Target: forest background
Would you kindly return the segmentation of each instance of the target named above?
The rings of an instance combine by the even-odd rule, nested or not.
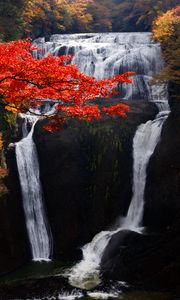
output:
[[[94,0],[11,0],[0,0],[0,41],[6,41],[24,38],[28,36],[35,38],[42,36],[48,37],[52,34],[61,33],[99,32],[114,32],[125,31],[129,32],[134,31],[150,31],[151,29],[153,20],[160,14],[174,7],[178,4],[179,0]]]

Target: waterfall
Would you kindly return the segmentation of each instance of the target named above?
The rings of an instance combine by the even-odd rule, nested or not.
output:
[[[104,231],[97,234],[90,243],[86,244],[82,249],[83,253],[83,259],[70,270],[67,274],[72,285],[85,288],[93,286],[99,279],[99,267],[103,253],[112,235],[120,230],[129,229],[142,233],[142,222],[144,206],[144,193],[146,181],[146,172],[149,161],[160,139],[162,127],[169,114],[169,110],[166,84],[150,84],[151,78],[163,68],[163,62],[159,45],[154,43],[151,38],[151,33],[89,33],[91,34],[55,35],[51,36],[49,41],[45,42],[44,38],[37,39],[35,43],[42,51],[35,50],[34,55],[38,57],[46,56],[50,53],[54,55],[73,54],[72,63],[76,64],[81,72],[83,72],[98,79],[109,78],[115,75],[129,71],[133,71],[137,73],[131,85],[122,84],[119,88],[121,99],[128,100],[143,100],[156,102],[159,112],[154,120],[141,124],[137,129],[133,141],[133,195],[126,218],[121,217],[114,230]]]
[[[34,41],[38,48],[42,48],[42,51],[34,50],[34,56],[38,58],[50,54],[57,55],[72,54],[73,56],[72,63],[76,64],[81,72],[85,73],[98,79],[108,78],[123,72],[132,71],[136,72],[137,74],[132,85],[123,84],[118,87],[122,98],[126,100],[130,100],[134,99],[141,100],[153,100],[153,86],[149,85],[149,82],[153,74],[157,74],[163,66],[163,62],[161,58],[161,50],[159,46],[152,41],[150,33],[92,33],[90,34],[75,34],[53,35],[51,36],[49,41],[45,42],[45,38],[39,38]],[[164,95],[161,93],[162,89],[156,90],[156,99],[163,99]]]
[[[150,33],[111,33],[95,34],[91,34],[55,35],[51,36],[49,41],[45,42],[45,38],[40,38],[34,41],[37,46],[42,49],[41,51],[35,50],[34,55],[38,58],[51,54],[56,55],[73,54],[72,63],[76,64],[81,72],[83,72],[98,79],[108,78],[120,73],[131,71],[137,72],[133,85],[122,84],[119,88],[121,97],[125,100],[143,100],[155,102],[160,111],[154,119],[138,126],[133,141],[133,195],[126,218],[121,217],[115,229],[100,232],[95,236],[91,242],[82,247],[83,259],[66,273],[71,284],[77,287],[86,288],[91,288],[99,282],[99,269],[101,260],[104,250],[108,244],[113,234],[121,230],[128,229],[142,233],[142,222],[144,206],[144,193],[146,181],[146,172],[149,161],[160,139],[162,127],[169,114],[169,110],[166,84],[159,84],[151,85],[150,82],[153,76],[159,72],[163,66],[163,61],[161,57],[161,50],[159,46],[152,41]]]
[[[71,284],[76,287],[87,289],[90,289],[97,285],[97,283],[100,283],[99,276],[99,267],[103,253],[103,252],[107,245],[110,239],[112,234],[116,232],[117,231],[102,231],[95,236],[92,241],[84,246],[83,246],[82,250],[83,254],[83,259],[67,272],[67,276],[69,279],[70,284]]]
[[[142,222],[144,207],[144,193],[146,181],[146,171],[148,163],[160,138],[162,127],[169,114],[169,110],[165,111],[160,111],[156,117],[155,120],[146,122],[145,124],[141,124],[138,128],[135,134],[133,141],[133,161],[134,159],[133,166],[133,196],[129,208],[127,215],[124,219],[121,224],[121,228],[129,229],[136,231],[141,231],[140,227]]]
[[[40,180],[39,167],[38,157],[36,148],[35,144],[33,140],[33,134],[35,125],[38,119],[38,117],[30,115],[21,114],[21,118],[23,118],[24,122],[22,126],[22,130],[23,136],[22,140],[17,143],[15,148],[16,154],[17,165],[18,169],[21,188],[23,201],[23,205],[25,216],[27,231],[30,243],[31,248],[32,258],[35,261],[49,261],[51,257],[52,253],[52,240],[50,226],[49,226],[43,201],[43,194]],[[30,132],[28,132],[28,125],[30,122],[32,126]]]

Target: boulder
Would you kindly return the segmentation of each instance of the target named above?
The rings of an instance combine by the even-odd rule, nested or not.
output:
[[[180,219],[179,217],[174,220],[174,224],[166,231],[160,234],[148,234],[142,235],[129,231],[120,231],[112,236],[112,237],[104,252],[101,262],[101,269],[102,277],[105,281],[110,280],[120,280],[125,281],[132,286],[133,284],[137,289],[140,288],[151,290],[161,290],[172,291],[175,295],[180,293],[179,279],[180,269]]]
[[[135,279],[138,280],[138,276],[142,276],[141,272],[142,272],[141,267],[137,258],[138,255],[142,253],[149,243],[151,239],[150,237],[133,231],[127,230],[122,230],[112,235],[112,236],[103,254],[101,262],[101,271],[104,278],[114,280],[120,280],[124,281],[131,282]]]

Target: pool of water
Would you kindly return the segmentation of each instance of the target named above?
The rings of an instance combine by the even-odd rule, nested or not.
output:
[[[10,282],[23,280],[30,279],[42,278],[50,276],[55,276],[64,271],[64,269],[69,267],[70,265],[67,263],[66,265],[60,261],[38,262],[33,262],[33,261],[26,264],[17,270],[4,276],[0,277],[0,284],[3,283],[10,283]]]
[[[73,300],[77,299],[82,300],[94,300],[92,299],[101,300],[101,299],[108,300],[116,299],[119,300],[180,300],[167,293],[155,292],[144,292],[140,291],[124,293],[109,292],[109,293],[97,291],[98,292],[88,292],[87,295],[83,295],[83,293],[75,291],[70,293],[67,292],[61,293],[57,296],[47,297],[43,298],[13,299],[14,300],[65,300]]]
[[[108,300],[112,299],[123,300],[180,300],[180,299],[173,297],[172,293],[164,292],[140,291],[134,291],[133,288],[126,283],[118,281],[116,282],[110,282],[105,285],[97,283],[97,287],[89,288],[88,287],[83,289],[74,287],[68,284],[68,280],[60,275],[66,272],[66,271],[72,264],[65,264],[59,261],[54,261],[52,262],[32,262],[24,266],[15,272],[0,278],[0,300],[72,300],[79,299],[83,300],[102,299]]]

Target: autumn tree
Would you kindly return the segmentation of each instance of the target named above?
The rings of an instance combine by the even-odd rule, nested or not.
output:
[[[151,26],[154,19],[159,15],[176,6],[179,2],[179,0],[110,0],[17,0],[0,0],[0,39],[7,41],[10,40],[30,36],[34,38],[41,36],[48,36],[57,33],[93,32],[118,31],[147,31],[151,30]]]
[[[41,36],[45,36],[56,33],[63,33],[76,31],[87,31],[89,23],[92,19],[91,15],[87,12],[87,5],[93,0],[73,0],[75,1],[67,0],[26,0],[25,3],[23,15],[24,27],[25,32],[33,37]]]
[[[71,22],[68,15],[63,6],[65,2],[64,0],[26,0],[23,13],[24,29],[26,35],[30,35],[33,37],[50,35],[50,34],[59,32],[64,31],[67,24],[71,23]]]
[[[158,80],[164,81],[169,81],[172,86],[176,87],[176,93],[178,95],[177,89],[179,89],[180,83],[180,73],[179,66],[180,60],[179,62],[180,56],[180,6],[175,7],[177,8],[172,9],[161,15],[154,21],[153,26],[153,37],[155,41],[160,43],[162,47],[164,59],[166,63],[166,65],[157,77]],[[176,99],[180,97],[176,95]]]
[[[139,13],[137,16],[136,27],[139,28],[144,28],[144,30],[151,30],[152,28],[152,24],[155,18],[164,12],[165,12],[169,9],[174,7],[178,4],[178,0],[149,0],[145,1],[141,0],[136,0],[135,3],[134,8],[134,12],[138,9],[139,9]],[[133,14],[136,15],[136,13]]]
[[[50,118],[50,123],[45,128],[51,130],[57,129],[62,122],[68,118],[75,118],[89,121],[100,118],[102,113],[124,117],[128,110],[128,106],[124,104],[120,103],[114,106],[109,106],[99,107],[98,104],[93,104],[91,101],[97,97],[101,97],[106,98],[113,93],[113,91],[119,82],[131,83],[133,81],[128,77],[135,73],[130,72],[116,76],[110,79],[98,80],[92,77],[86,75],[79,72],[77,66],[71,64],[67,64],[67,60],[71,60],[71,56],[55,57],[50,55],[39,60],[32,56],[33,46],[29,40],[23,40],[0,44],[0,67],[1,71],[0,78],[0,84],[1,106],[3,106],[8,110],[15,112],[27,112],[30,107],[41,105],[45,99],[60,100],[60,103],[56,107],[57,113]],[[105,103],[109,104],[106,99]]]
[[[71,32],[85,32],[90,30],[90,24],[93,18],[92,14],[91,13],[88,8],[94,1],[95,0],[66,0],[65,7],[66,11],[68,12],[71,17],[72,21],[72,26],[68,28]]]

